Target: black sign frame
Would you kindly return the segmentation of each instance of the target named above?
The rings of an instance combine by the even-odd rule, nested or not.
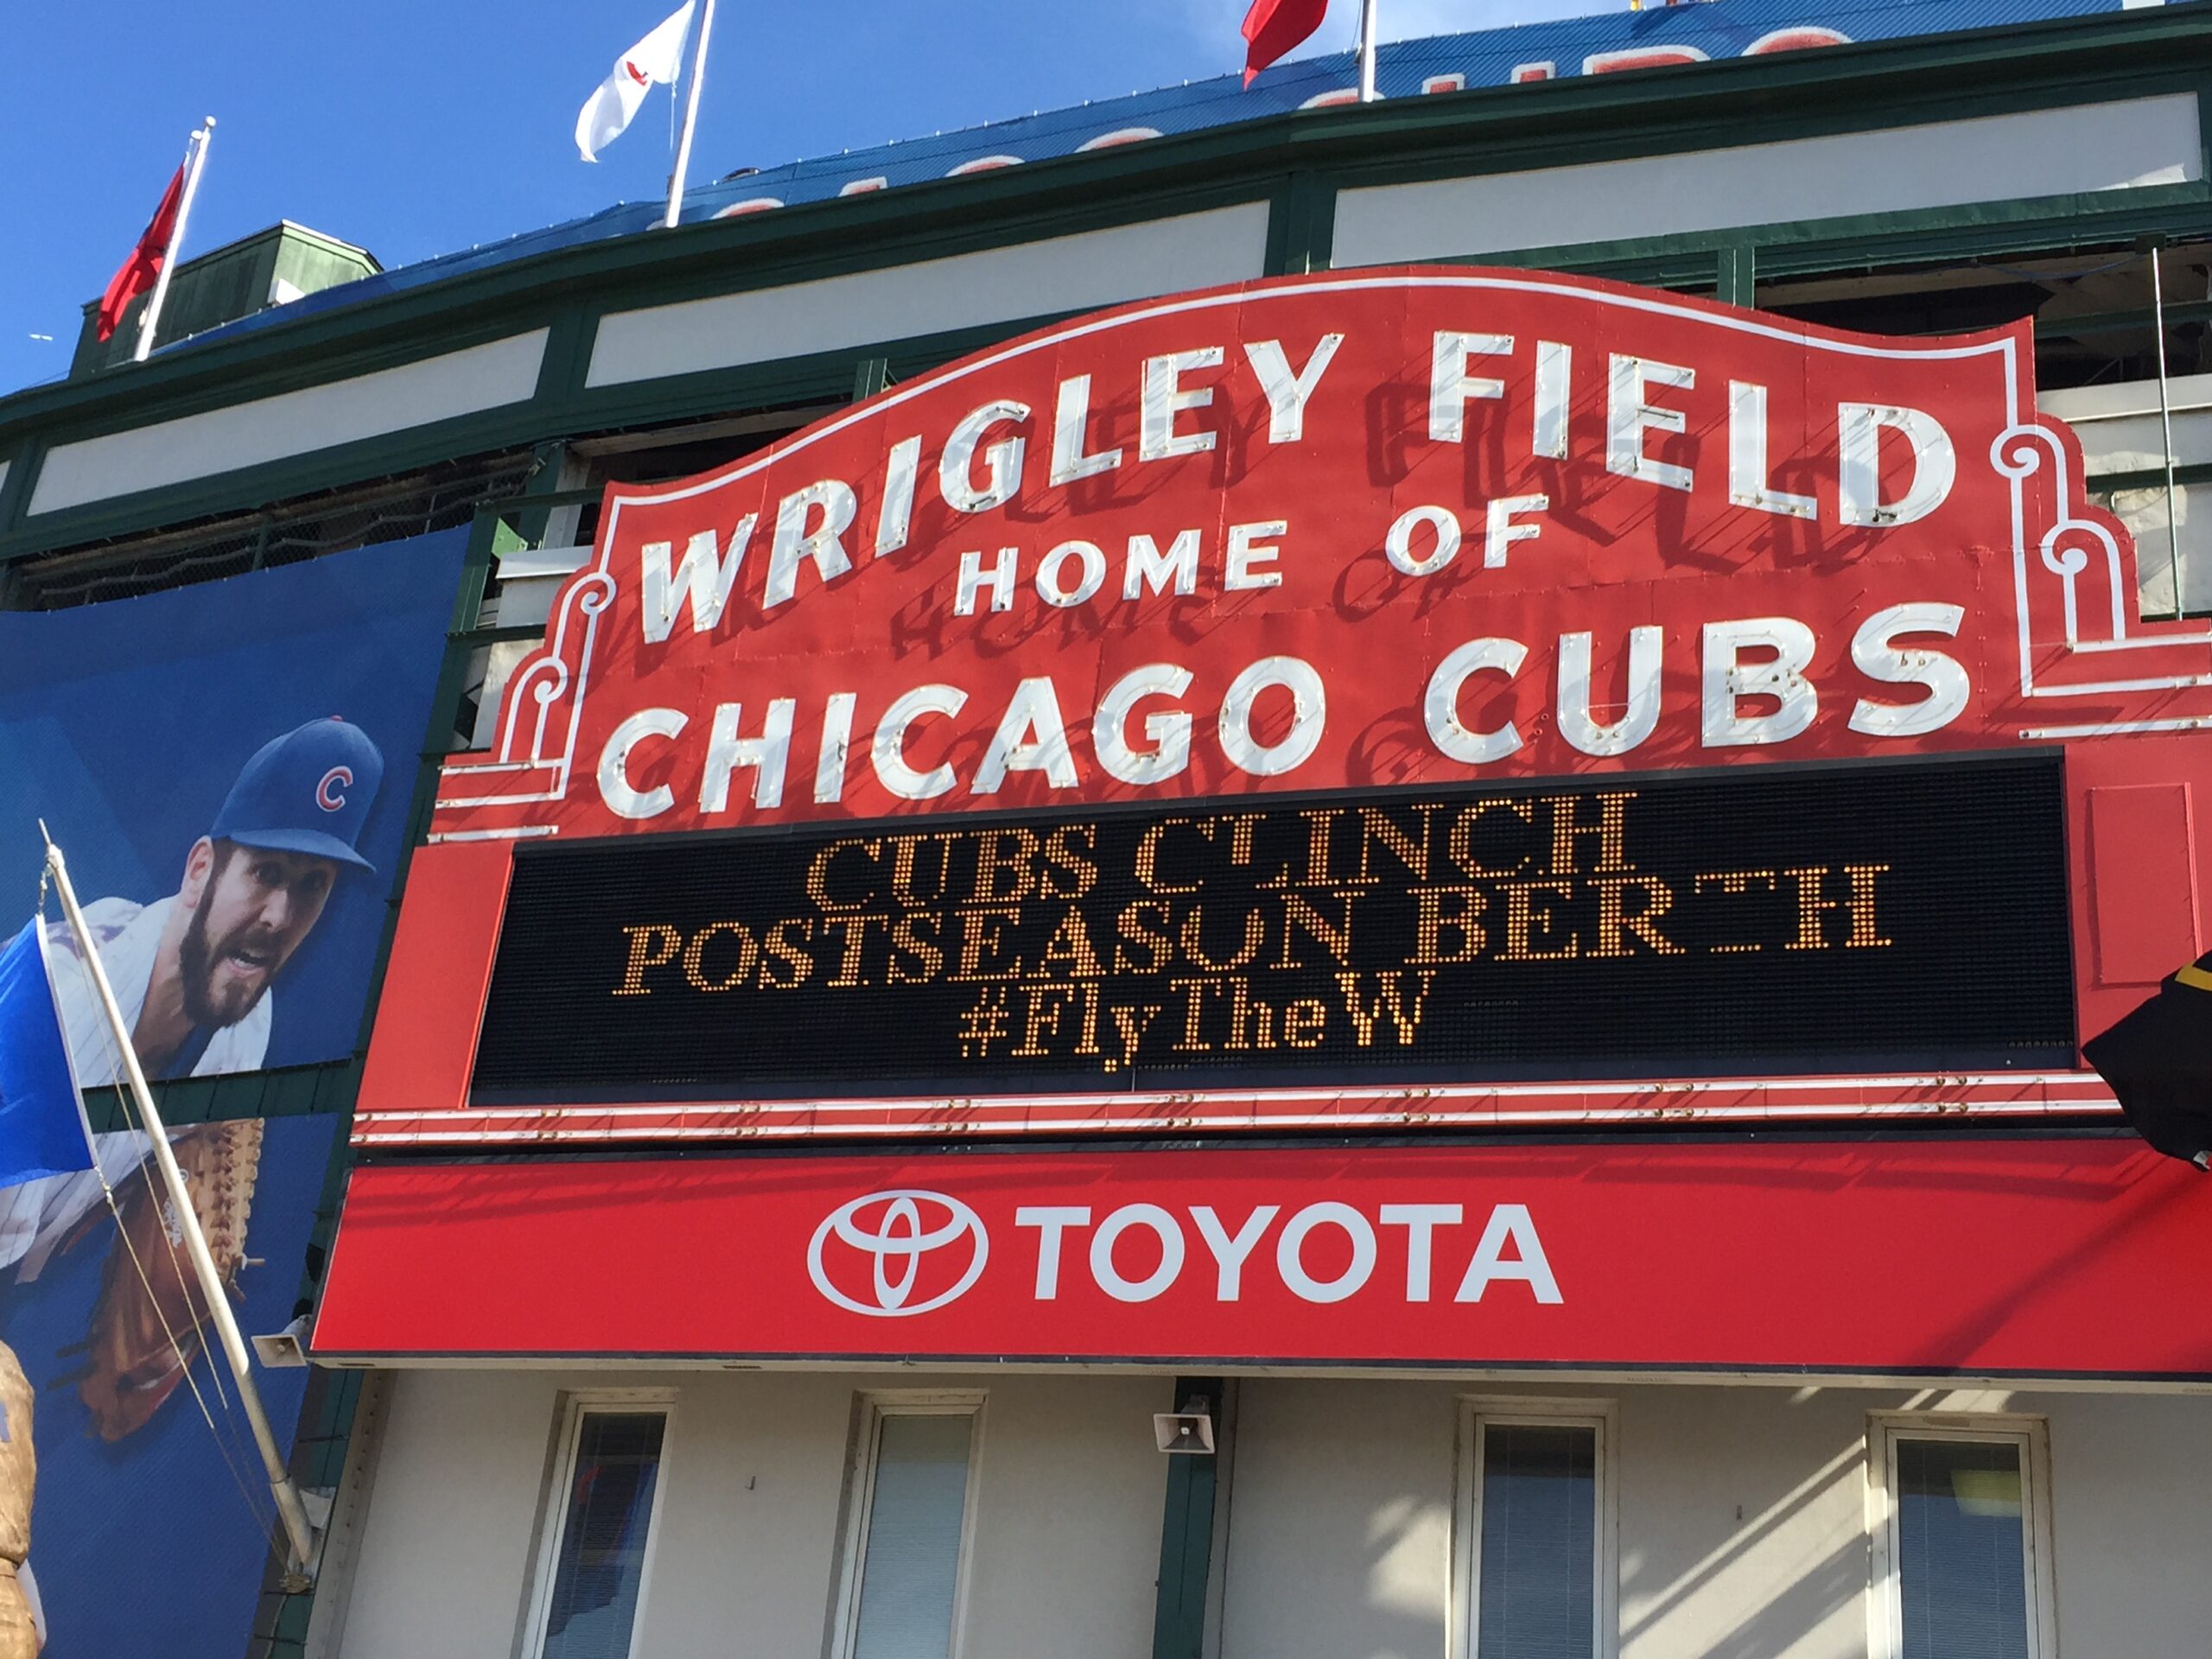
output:
[[[514,876],[480,1036],[470,1099],[476,1105],[880,1098],[957,1100],[971,1096],[1035,1096],[1307,1087],[1338,1091],[1562,1080],[1859,1075],[2071,1069],[2075,1064],[2076,1008],[2063,751],[2042,748],[1897,760],[1774,763],[1587,775],[1570,779],[1455,782],[1423,787],[1302,792],[979,812],[925,810],[891,818],[750,827],[728,830],[531,844],[517,849]],[[1020,1043],[1025,1017],[1034,1027],[1033,999],[1020,981],[1010,982],[996,1055],[987,1046],[977,1064],[946,1064],[942,1045],[927,1063],[903,1066],[882,1062],[880,1051],[917,1027],[912,1006],[894,1009],[885,997],[857,997],[832,1007],[839,1016],[807,1014],[807,1027],[823,1058],[797,1071],[711,1070],[694,1065],[637,1065],[636,1056],[665,1055],[683,1023],[652,1004],[685,969],[693,938],[718,918],[702,914],[677,921],[649,922],[639,911],[620,960],[604,959],[578,983],[598,986],[596,993],[570,984],[547,1004],[545,977],[515,964],[576,931],[573,906],[549,902],[542,917],[518,916],[518,895],[526,913],[556,872],[594,868],[635,875],[652,866],[739,853],[786,854],[791,849],[895,838],[979,836],[1024,828],[1040,837],[1069,825],[1090,824],[1102,833],[1167,823],[1257,817],[1279,827],[1317,813],[1428,805],[1437,813],[1461,812],[1484,801],[1597,801],[1607,795],[1631,794],[1636,801],[1682,799],[1684,791],[1706,791],[1736,798],[1871,795],[1876,785],[1895,779],[1916,797],[1991,793],[2009,785],[2024,796],[2023,816],[2044,815],[2039,840],[2022,839],[2010,856],[2039,861],[2041,887],[2028,927],[1988,926],[1973,976],[1948,986],[1954,1001],[1970,992],[1988,1002],[1992,982],[2033,998],[2033,1014],[2010,1039],[1991,1027],[1951,1038],[1925,1029],[1907,1041],[1894,1029],[1864,1039],[1846,1037],[1813,1044],[1789,1036],[1789,1025],[1758,1001],[1716,1005],[1714,1029],[1781,1031],[1780,1039],[1766,1044],[1689,1045],[1679,1026],[1700,1014],[1679,993],[1662,999],[1654,1019],[1677,1027],[1671,1040],[1633,1045],[1600,1039],[1567,1053],[1550,1037],[1539,1052],[1503,1053],[1494,1038],[1490,1052],[1435,1054],[1421,1034],[1436,1005],[1425,1002],[1410,1041],[1392,1051],[1391,1039],[1402,1027],[1413,988],[1402,980],[1394,1008],[1377,980],[1363,978],[1356,995],[1341,987],[1317,1030],[1310,1010],[1294,1030],[1289,1005],[1327,999],[1328,983],[1307,980],[1298,995],[1253,993],[1242,1008],[1243,1047],[1200,1051],[1146,1046],[1150,1030],[1138,1035],[1132,1066],[1105,1065],[1117,1037],[1113,1007],[1160,1007],[1151,1024],[1182,1020],[1185,1035],[1226,1046],[1240,1009],[1233,988],[1205,992],[1197,1002],[1186,987],[1172,994],[1185,1000],[1172,1010],[1158,995],[1139,1005],[1095,1001],[1089,1022],[1092,1041],[1107,1052],[1076,1061],[1070,1048],[1049,1046],[1084,1025],[1077,950],[1071,961],[1064,941],[1061,963],[1077,994],[1062,1003],[1045,1056],[1023,1056],[1020,1065],[992,1065]],[[1800,927],[1808,902],[1817,905],[1823,943],[1802,956],[1821,955],[1833,976],[1829,995],[1862,999],[1847,1006],[1870,1014],[1885,976],[1868,969],[1900,937],[1884,908],[1884,875],[1859,878],[1847,872],[1878,861],[1831,857],[1816,863],[1808,856],[1795,863],[1772,863],[1753,873],[1776,875],[1770,889],[1754,880],[1734,898],[1764,903],[1768,919],[1795,906]],[[1606,957],[1608,966],[1639,959],[1631,878],[1640,868],[1632,857],[1611,878],[1600,871],[1606,846],[1601,812],[1580,822],[1583,891],[1574,895],[1493,895],[1500,906],[1521,903],[1519,926],[1503,908],[1491,911],[1489,922],[1525,949],[1558,941],[1541,919],[1562,904],[1580,904],[1586,931],[1628,952]],[[1303,970],[1306,944],[1329,950],[1332,923],[1359,948],[1357,903],[1319,908],[1281,938],[1262,940],[1262,952],[1295,957]],[[1526,954],[1511,959],[1534,982],[1508,999],[1512,1007],[1484,1009],[1493,1026],[1526,1030],[1528,1002],[1540,995],[1559,1001],[1541,982],[1557,980],[1558,965]],[[1593,985],[1580,995],[1592,1030],[1618,1029],[1623,1007],[1638,1007],[1618,983]],[[738,948],[735,933],[726,932],[698,950],[696,982],[729,978]],[[1753,942],[1761,949],[1739,953],[1793,969],[1794,940],[1776,935]],[[1204,944],[1216,924],[1202,923],[1194,938],[1212,963],[1233,959],[1243,940]],[[1442,931],[1421,935],[1415,916],[1415,944],[1427,938],[1434,954],[1452,950],[1449,918],[1429,917]],[[1402,951],[1357,973],[1418,972],[1423,968]],[[640,951],[636,928],[667,926],[683,935],[674,951],[663,952],[664,938],[651,934]],[[1738,962],[1707,982],[1741,987],[1759,978]],[[714,992],[691,995],[691,1004],[703,1019],[731,1007]],[[1365,1006],[1370,1040],[1355,1052],[1338,1039],[1356,1037],[1363,1027],[1352,1017],[1356,1001]],[[775,1013],[807,1011],[797,988],[780,988],[785,1001],[761,1003]],[[841,993],[873,990],[864,944],[854,983],[840,988]],[[958,996],[987,1004],[988,980],[967,978]],[[1253,1002],[1270,1010],[1272,1044],[1261,1046]],[[1611,934],[1603,933],[1607,880],[1618,895]],[[1811,900],[1797,872],[1815,868],[1828,872]],[[758,972],[767,973],[766,940],[756,929],[753,947]],[[1432,962],[1428,998],[1454,964]],[[1700,878],[1739,868],[1742,861],[1717,857]],[[1955,810],[1947,821],[1923,823],[1923,836],[1958,826]],[[848,924],[837,952],[842,963],[853,933]],[[1921,801],[1923,817],[1942,818],[1940,810]],[[616,995],[634,969],[637,982],[629,995]],[[836,977],[817,955],[817,977]],[[1493,810],[1490,816],[1511,829],[1514,816]],[[747,918],[723,915],[718,920],[744,925]],[[1800,805],[1796,817],[1813,817],[1812,809]],[[1370,875],[1383,868],[1379,858],[1370,861]],[[581,1047],[591,1063],[575,1063]],[[1578,963],[1586,972],[1596,956]]]

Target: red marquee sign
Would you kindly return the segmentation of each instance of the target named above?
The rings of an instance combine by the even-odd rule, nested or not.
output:
[[[353,1174],[314,1340],[318,1359],[377,1363],[448,1357],[1332,1363],[2023,1376],[2212,1376],[2212,1337],[2172,1309],[2212,1268],[2196,1173],[2125,1137],[1955,1143],[1679,1145],[1122,1153],[366,1166]]]
[[[1294,276],[1137,305],[1064,324],[900,385],[723,471],[678,484],[610,488],[594,555],[554,607],[547,642],[508,683],[493,751],[449,761],[408,895],[357,1124],[360,1140],[442,1144],[559,1134],[601,1138],[1498,1120],[2109,1109],[2109,1094],[2081,1073],[1823,1078],[1778,1091],[1760,1081],[1421,1090],[1419,1098],[1277,1090],[794,1104],[733,1099],[607,1107],[467,1104],[477,1031],[516,846],[773,824],[1494,781],[2065,745],[2082,1025],[2095,1030],[2196,949],[2195,903],[2140,924],[2092,909],[2093,870],[2118,882],[2212,880],[2212,855],[2188,842],[2188,788],[2212,770],[2194,733],[2212,717],[2212,629],[2139,620],[2134,548],[2120,524],[2087,500],[2073,434],[2036,410],[2030,326],[1945,340],[1881,340],[1604,282],[1519,271],[1427,269]]]

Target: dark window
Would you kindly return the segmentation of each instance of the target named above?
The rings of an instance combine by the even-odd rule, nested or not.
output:
[[[944,1659],[951,1649],[974,1419],[970,1414],[893,1413],[880,1416],[857,1603],[848,1651],[853,1659]]]
[[[582,1415],[548,1604],[539,1659],[626,1659],[631,1649],[666,1419],[664,1414],[585,1411]]]
[[[1899,1438],[1896,1442],[1898,1568],[1903,1623],[1902,1659],[2031,1659],[2022,1449],[2017,1443]]]
[[[1598,1433],[1592,1427],[1486,1422],[1482,1427],[1476,1659],[1591,1659],[1595,1649],[1597,1611]]]

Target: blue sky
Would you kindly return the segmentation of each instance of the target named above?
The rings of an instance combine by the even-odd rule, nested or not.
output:
[[[219,122],[186,257],[288,218],[365,247],[392,266],[661,192],[670,162],[665,92],[594,167],[579,162],[569,137],[579,106],[619,55],[677,0],[388,0],[289,7],[257,0],[86,5],[81,0],[0,0],[14,75],[0,148],[0,391],[65,373],[85,300],[96,296],[133,244],[203,113]],[[695,180],[1230,72],[1242,64],[1240,0],[721,0],[702,110]],[[1618,9],[1605,0],[1380,0],[1385,36],[1404,37]],[[1357,0],[1337,0],[1310,49],[1345,50],[1357,30]]]

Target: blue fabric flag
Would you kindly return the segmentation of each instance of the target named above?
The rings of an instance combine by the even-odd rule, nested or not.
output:
[[[0,953],[0,1186],[93,1166],[89,1132],[67,1047],[47,959],[43,922],[35,916]]]

